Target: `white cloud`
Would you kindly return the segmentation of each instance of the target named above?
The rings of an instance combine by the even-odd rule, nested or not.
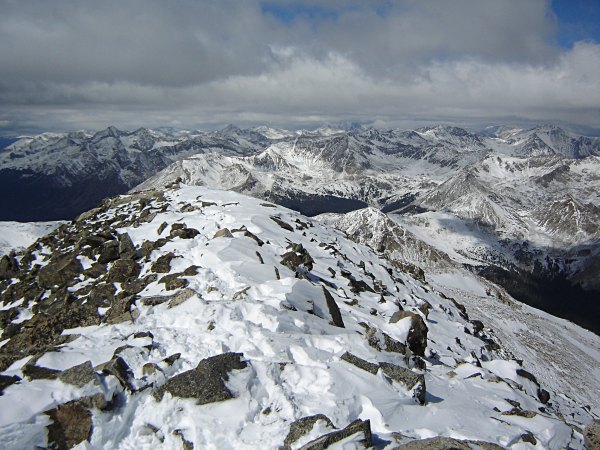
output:
[[[208,2],[185,0],[172,4],[149,0],[93,2],[89,1],[21,2],[0,0],[0,64],[4,71],[0,84],[0,119],[5,129],[13,125],[35,128],[97,128],[112,124],[127,128],[175,124],[189,128],[205,124],[267,122],[290,125],[342,120],[371,120],[385,123],[414,118],[447,121],[492,120],[506,116],[538,121],[557,120],[597,128],[600,114],[600,45],[581,42],[569,51],[548,45],[555,23],[546,0],[503,0],[455,0],[450,8],[445,0],[384,2],[310,1],[311,7],[326,7],[336,15],[315,21],[301,14],[290,24],[262,11],[258,0]],[[283,6],[300,2],[278,1]]]

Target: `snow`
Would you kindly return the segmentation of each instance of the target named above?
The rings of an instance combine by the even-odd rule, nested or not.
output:
[[[231,400],[199,406],[192,400],[166,396],[158,402],[148,389],[135,392],[122,391],[113,376],[106,377],[102,392],[109,396],[120,391],[123,406],[113,411],[95,411],[91,448],[181,448],[180,433],[197,448],[279,448],[293,420],[312,414],[323,413],[340,429],[358,418],[370,420],[373,433],[383,442],[395,431],[413,439],[437,436],[484,440],[514,449],[529,447],[518,439],[525,431],[532,431],[545,449],[583,448],[557,413],[577,411],[579,420],[588,420],[585,412],[553,393],[553,407],[531,419],[501,415],[512,408],[504,399],[518,400],[525,408],[535,410],[542,406],[532,393],[514,388],[516,363],[503,354],[485,351],[483,341],[463,330],[472,326],[461,318],[454,304],[424,284],[396,270],[388,271],[389,264],[366,247],[347,240],[342,233],[284,208],[263,206],[263,201],[228,192],[186,185],[177,190],[165,192],[169,207],[148,223],[118,229],[129,234],[137,247],[145,240],[156,240],[158,225],[182,222],[201,233],[193,239],[174,239],[152,253],[152,259],[171,251],[174,255],[172,273],[196,264],[199,273],[185,278],[196,294],[180,305],[170,308],[167,303],[148,307],[141,302],[144,297],[169,294],[162,284],[151,283],[139,296],[135,306],[139,314],[134,321],[66,330],[80,337],[39,358],[37,365],[63,370],[90,359],[95,366],[109,360],[117,347],[131,346],[120,353],[142,385],[142,365],[153,361],[162,369],[144,381],[159,385],[178,373],[194,368],[201,359],[228,351],[241,352],[249,363],[246,369],[232,372],[227,385],[237,396]],[[361,321],[405,343],[411,321],[388,322],[399,305],[415,314],[425,301],[433,305],[426,322],[429,329],[426,367],[427,403],[423,406],[416,403],[407,387],[378,372],[376,376],[339,359],[346,350],[371,362],[390,362],[406,368],[404,355],[381,352],[368,345]],[[91,394],[92,385],[80,389],[55,380],[24,380],[7,388],[0,398],[0,438],[5,442],[46,446],[44,428],[48,421],[42,412],[65,401]],[[297,278],[295,273],[279,263],[290,242],[302,244],[316,262],[308,279]],[[389,288],[383,304],[379,293],[351,292],[348,280],[340,275],[338,262],[357,279],[372,284],[367,271]],[[340,310],[346,328],[331,326],[322,288],[327,287]],[[237,232],[233,238],[212,238],[221,227],[237,228],[244,225],[266,243],[261,245]],[[296,229],[291,232],[283,229],[270,217],[276,215]],[[181,352],[181,358],[171,366],[163,364],[163,358]],[[134,338],[133,333],[150,330],[155,338]],[[305,231],[295,228],[297,218],[311,225]],[[356,436],[337,445],[354,449]],[[182,212],[183,204],[199,205],[199,210]],[[19,364],[14,364],[5,374],[21,374]],[[151,260],[142,267],[142,276],[150,272]],[[324,431],[320,424],[309,437],[316,437]],[[458,285],[480,296],[481,289]],[[494,382],[494,374],[507,378],[508,382]],[[485,362],[476,368],[474,354]],[[200,201],[216,203],[200,208]],[[468,378],[476,370],[482,376]],[[118,212],[129,211],[127,203]],[[332,244],[337,254],[323,244]],[[264,265],[255,255],[260,252]]]
[[[26,223],[5,221],[0,223],[0,255],[7,254],[13,249],[17,250],[26,248],[33,243],[39,238],[51,232],[65,222],[58,221],[52,222],[30,222]]]

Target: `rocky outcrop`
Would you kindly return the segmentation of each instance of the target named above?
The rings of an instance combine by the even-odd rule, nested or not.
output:
[[[154,391],[154,395],[157,400],[161,400],[166,392],[175,397],[188,398],[192,398],[196,400],[197,404],[204,404],[222,401],[234,398],[235,396],[228,388],[225,383],[228,381],[230,372],[234,370],[239,370],[247,367],[247,362],[242,359],[243,355],[239,353],[226,353],[215,356],[202,360],[195,369],[190,370],[177,375],[170,379],[163,385]]]
[[[397,311],[390,319],[390,323],[396,323],[405,318],[410,317],[411,323],[407,338],[407,343],[412,353],[421,357],[425,357],[425,350],[427,347],[427,338],[428,328],[421,316],[415,313],[407,311]]]

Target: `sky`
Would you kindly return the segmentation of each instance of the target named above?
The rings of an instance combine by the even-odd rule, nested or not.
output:
[[[497,123],[518,124],[555,123],[598,133],[600,129],[600,0],[171,0],[0,0],[0,135],[102,128],[111,125],[124,129],[159,126],[210,130],[230,123],[242,126],[266,125],[288,128],[308,128],[326,124],[362,123],[387,128],[442,123],[470,126]]]

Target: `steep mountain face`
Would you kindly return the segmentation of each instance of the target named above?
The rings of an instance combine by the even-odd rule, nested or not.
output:
[[[133,132],[124,132],[112,127],[93,134],[82,132],[60,134],[45,134],[29,138],[23,138],[9,146],[0,156],[0,188],[3,193],[0,203],[0,220],[16,220],[23,221],[69,219],[94,206],[105,197],[125,192],[178,159],[202,152],[217,151],[223,154],[245,155],[267,145],[269,140],[260,134],[231,127],[212,133],[189,134],[185,133],[176,135],[142,128]]]
[[[571,331],[554,336],[555,352],[567,361],[593,359],[595,370],[574,364],[572,377],[582,391],[574,400],[560,383],[576,385],[564,376],[556,377],[558,364],[533,370],[518,352],[514,356],[486,323],[469,316],[465,305],[403,271],[362,244],[348,240],[343,233],[290,210],[236,193],[176,184],[162,191],[146,191],[114,198],[45,236],[16,257],[3,257],[0,263],[0,304],[2,335],[0,350],[0,439],[8,448],[67,448],[79,444],[94,448],[430,448],[583,449],[582,427],[596,412],[599,338],[580,329],[589,345],[572,350],[566,342],[579,341]],[[372,239],[378,240],[388,218],[372,209],[359,214],[374,227]],[[497,322],[506,337],[527,327],[516,315],[514,322]],[[407,243],[415,239],[396,230]],[[557,327],[561,320],[547,319]]]
[[[411,248],[404,260],[423,267],[433,250],[503,285],[512,295],[538,307],[554,304],[548,311],[565,314],[562,297],[584,302],[580,317],[567,316],[573,321],[592,316],[598,308],[594,298],[600,288],[599,263],[600,141],[548,126],[522,130],[502,128],[479,136],[457,127],[428,127],[409,131],[354,128],[348,131],[326,128],[310,132],[292,132],[261,127],[245,131],[232,126],[211,133],[138,130],[130,134],[111,128],[95,134],[75,133],[68,135],[47,134],[18,142],[0,156],[3,188],[3,212],[24,219],[38,217],[50,208],[54,217],[71,217],[108,194],[128,191],[142,181],[134,190],[161,189],[179,180],[188,184],[235,191],[273,202],[312,216],[324,213],[347,213],[369,206],[387,213],[400,212],[389,216],[419,240],[415,248],[412,238],[402,242]]]

